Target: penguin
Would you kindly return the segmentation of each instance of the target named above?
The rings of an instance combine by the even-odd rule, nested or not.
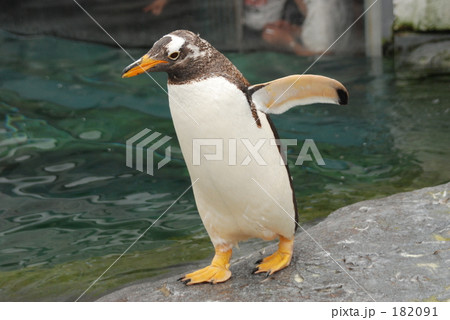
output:
[[[340,82],[327,77],[315,75],[292,75],[269,82],[251,85],[231,61],[198,35],[188,30],[177,30],[160,38],[145,55],[124,69],[121,77],[128,78],[146,72],[166,72],[168,76],[168,88],[169,106],[176,133],[190,175],[195,200],[200,217],[215,249],[215,254],[209,266],[185,275],[179,280],[188,285],[207,282],[214,284],[227,281],[231,277],[230,262],[233,248],[240,242],[253,238],[268,240],[278,239],[278,249],[271,255],[259,261],[252,274],[264,273],[268,276],[288,266],[292,258],[294,243],[294,235],[298,225],[296,200],[291,177],[278,143],[278,135],[269,115],[283,113],[295,106],[316,103],[348,104],[348,92]]]

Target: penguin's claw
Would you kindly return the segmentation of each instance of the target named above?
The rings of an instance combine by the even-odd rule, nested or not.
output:
[[[231,273],[226,267],[216,266],[211,265],[209,266],[191,273],[182,278],[181,280],[185,285],[190,285],[207,282],[214,284],[224,282],[231,277]]]
[[[293,241],[283,237],[280,237],[280,241],[278,250],[273,254],[261,260],[259,265],[255,269],[252,273],[256,274],[261,273],[266,273],[266,277],[267,277],[280,270],[288,266],[291,260],[293,251]]]

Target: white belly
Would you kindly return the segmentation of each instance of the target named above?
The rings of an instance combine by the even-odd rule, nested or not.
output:
[[[279,235],[289,238],[293,236],[295,228],[295,210],[289,177],[274,140],[274,136],[265,114],[259,113],[262,127],[258,128],[253,117],[245,95],[234,85],[222,78],[218,77],[188,84],[168,86],[170,108],[178,138],[192,181],[198,180],[193,187],[194,194],[200,215],[214,245],[221,244],[231,246],[242,240],[255,237],[269,240]],[[242,139],[246,139],[254,146],[261,142],[256,158],[251,154]],[[196,151],[193,147],[195,139],[215,139],[213,140],[202,140],[204,145]],[[223,146],[223,153],[216,149],[216,144]],[[213,160],[204,159],[216,155]],[[270,197],[262,188],[268,192]]]

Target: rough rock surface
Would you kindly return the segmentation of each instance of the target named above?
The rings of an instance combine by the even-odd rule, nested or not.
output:
[[[450,1],[446,0],[394,0],[394,13],[395,19],[392,27],[395,33],[394,42],[396,67],[397,75],[408,78],[418,78],[430,75],[450,74],[450,51],[449,47],[450,37]]]
[[[447,0],[393,0],[395,19],[393,29],[398,30],[405,29],[417,31],[435,31],[450,30],[450,2]]]
[[[233,276],[229,281],[216,285],[207,284],[188,286],[176,281],[180,275],[126,287],[103,297],[98,301],[374,301],[450,301],[450,208],[449,195],[450,183],[443,185],[395,195],[386,198],[361,202],[339,209],[330,215],[323,221],[307,230],[301,230],[296,236],[294,257],[289,267],[267,278],[262,275],[254,275],[250,274],[256,260],[271,253],[276,247],[272,246],[248,256],[232,261],[231,269]]]
[[[430,75],[450,74],[450,32],[444,33],[428,33],[424,34],[418,33],[404,32],[402,33],[396,33],[394,38],[395,48],[395,66],[397,76],[409,78],[418,78]]]

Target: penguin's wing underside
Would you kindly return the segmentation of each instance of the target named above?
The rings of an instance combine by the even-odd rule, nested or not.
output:
[[[248,87],[248,91],[257,109],[265,113],[277,114],[281,114],[295,106],[317,103],[326,103],[344,105],[348,103],[348,93],[345,87],[339,82],[333,79],[327,77],[315,75],[293,75],[278,79],[273,81]]]

